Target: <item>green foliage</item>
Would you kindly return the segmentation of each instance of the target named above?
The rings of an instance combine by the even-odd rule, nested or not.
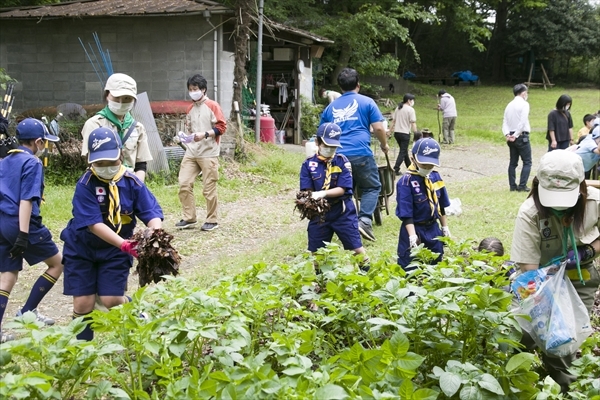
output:
[[[437,268],[423,263],[409,278],[388,254],[372,262],[369,274],[358,272],[360,259],[332,244],[313,255],[297,256],[291,263],[268,266],[260,262],[239,275],[222,279],[203,291],[194,281],[170,277],[166,283],[138,290],[132,302],[114,308],[107,313],[93,312],[94,342],[79,342],[73,337],[84,328],[80,318],[65,326],[54,326],[42,330],[30,312],[9,326],[24,334],[19,340],[6,343],[0,356],[0,394],[9,398],[125,398],[134,399],[225,398],[284,398],[295,399],[398,398],[407,399],[466,398],[529,399],[541,394],[556,399],[556,386],[550,379],[538,386],[539,376],[532,370],[539,362],[533,353],[514,353],[519,335],[508,311],[511,295],[496,288],[506,284],[505,272],[499,267],[500,258],[473,252],[465,243],[455,244],[446,238],[450,256]],[[598,365],[598,358],[588,354],[576,366],[579,372],[590,376]],[[425,260],[435,256],[420,247],[415,254]],[[150,316],[147,320],[137,317],[142,310]],[[587,394],[593,395],[596,389],[587,385]],[[315,266],[322,272],[315,276]]]
[[[310,100],[303,96],[301,96],[301,108],[302,116],[301,114],[300,125],[303,139],[308,139],[314,135],[315,135],[318,129],[320,120],[320,114],[323,110],[323,105],[319,104],[313,104]]]
[[[325,21],[322,27],[318,28],[317,32],[335,41],[335,53],[330,52],[323,60],[323,67],[326,72],[333,71],[340,66],[350,65],[362,74],[386,75],[395,76],[399,65],[398,60],[390,55],[382,56],[380,49],[380,43],[394,38],[406,43],[414,52],[418,56],[409,36],[409,30],[398,22],[398,18],[402,16],[405,9],[410,10],[412,16],[416,18],[422,18],[422,14],[414,12],[415,7],[407,4],[392,10],[386,10],[379,5],[365,4],[352,11],[340,12],[336,17]]]
[[[6,84],[10,82],[17,82],[9,76],[3,68],[0,68],[0,88],[4,90],[5,90],[7,85]]]
[[[541,8],[523,10],[512,17],[508,26],[511,33],[509,37],[509,45],[526,50],[531,48],[537,56],[555,53],[583,56],[598,56],[596,49],[600,44],[600,22],[595,14],[593,6],[586,0],[549,0],[546,7]]]

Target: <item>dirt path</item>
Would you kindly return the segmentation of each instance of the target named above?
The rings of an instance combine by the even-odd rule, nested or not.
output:
[[[237,255],[252,251],[261,245],[279,237],[285,232],[296,230],[305,230],[307,222],[299,220],[297,215],[290,213],[289,205],[295,196],[295,190],[280,193],[266,198],[246,199],[221,205],[220,229],[210,232],[202,232],[199,228],[177,231],[173,227],[180,215],[167,215],[163,226],[175,235],[174,244],[182,253],[181,275],[185,277],[196,275],[203,266],[212,265],[225,256],[233,257]],[[506,174],[508,162],[508,150],[502,145],[477,144],[470,146],[456,145],[443,147],[441,155],[442,168],[440,170],[446,182],[466,181],[491,176]],[[72,298],[62,295],[63,282],[61,277],[53,289],[39,306],[40,312],[56,319],[58,323],[67,323],[72,317]],[[12,292],[5,316],[5,320],[10,319],[23,304],[32,286],[43,270],[43,264],[39,264],[33,268],[26,266]],[[534,172],[537,166],[537,162],[545,150],[542,146],[534,149]],[[138,288],[137,275],[131,274],[129,281],[129,293]],[[297,152],[305,152],[301,146],[285,145],[286,150]],[[198,209],[198,217],[201,222],[204,210]],[[390,160],[393,165],[396,155],[392,150]],[[226,273],[226,271],[214,272],[216,278],[218,273]]]

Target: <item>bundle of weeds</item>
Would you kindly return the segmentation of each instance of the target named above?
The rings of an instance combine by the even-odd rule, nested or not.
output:
[[[139,276],[139,283],[140,287],[144,286],[152,282],[157,283],[162,280],[164,280],[163,275],[170,275],[177,276],[179,273],[179,268],[181,260],[179,253],[171,244],[173,236],[162,229],[144,229],[146,230],[136,232],[131,239],[137,243],[138,261],[136,270]]]
[[[330,205],[325,198],[313,199],[312,196],[312,191],[298,191],[296,197],[296,201],[295,210],[299,210],[301,219],[307,219],[311,220],[316,217],[319,217],[320,221],[324,223],[326,214],[330,209]]]

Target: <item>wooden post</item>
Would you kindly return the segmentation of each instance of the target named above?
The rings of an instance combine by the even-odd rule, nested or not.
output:
[[[541,66],[541,68],[543,73],[543,77],[545,77],[545,79],[549,86],[550,84],[551,86],[551,83],[548,77],[544,67],[542,63]]]
[[[242,123],[241,115],[238,102],[234,101],[233,103],[234,107],[234,111],[236,115],[236,119],[238,127],[238,133],[237,137],[236,144],[239,148],[239,152],[244,155],[244,131]]]
[[[532,63],[530,68],[528,80],[526,83],[527,87],[529,88],[531,81],[534,65],[534,63]]]

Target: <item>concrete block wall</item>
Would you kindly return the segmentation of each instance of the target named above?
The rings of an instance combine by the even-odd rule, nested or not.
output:
[[[128,74],[136,80],[139,93],[147,91],[150,101],[177,100],[189,100],[186,84],[188,77],[197,73],[204,75],[208,82],[208,94],[212,99],[216,75],[218,85],[218,99],[226,118],[230,117],[233,88],[234,61],[232,52],[224,51],[222,40],[231,40],[222,36],[222,30],[218,27],[218,71],[215,75],[213,60],[214,48],[214,36],[210,33],[212,28],[202,16],[91,18],[78,19],[4,20],[0,24],[0,66],[13,78],[20,82],[15,87],[15,99],[13,113],[32,108],[58,105],[62,103],[97,104],[102,102],[103,87],[78,39],[83,40],[89,55],[93,58],[89,44],[99,59],[98,50],[92,34],[97,32],[104,51],[109,51],[114,71]],[[211,20],[212,25],[219,26],[222,21],[220,16],[214,16]]]

